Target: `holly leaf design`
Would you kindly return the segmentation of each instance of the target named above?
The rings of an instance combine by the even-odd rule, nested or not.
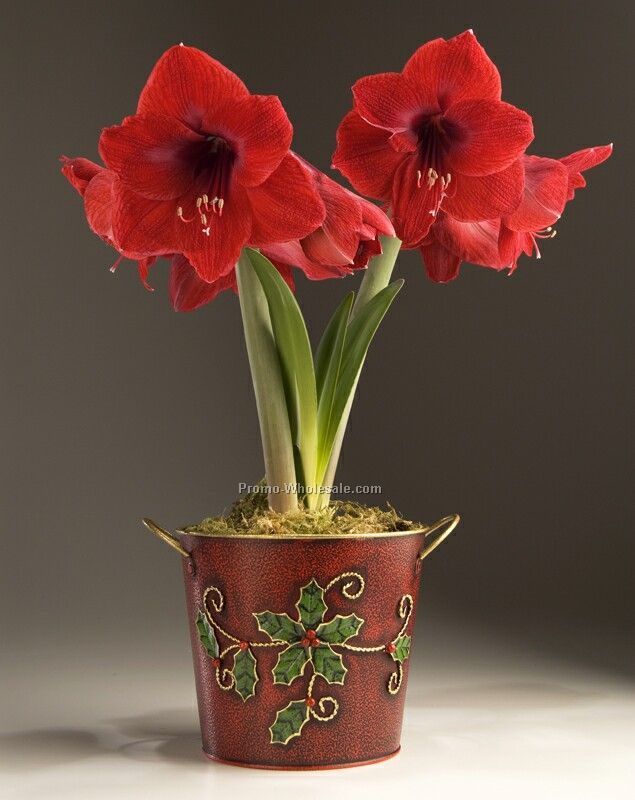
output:
[[[239,649],[235,654],[232,672],[234,679],[234,689],[241,697],[245,701],[255,694],[255,686],[259,679],[256,670],[256,660],[250,649],[242,650]]]
[[[314,629],[322,620],[327,607],[324,601],[324,591],[313,578],[309,583],[301,588],[300,597],[296,605],[298,612],[300,621],[305,629]]]
[[[219,645],[214,631],[203,612],[199,610],[195,622],[200,640],[207,653],[210,658],[218,658],[219,654]]]
[[[290,618],[286,613],[278,614],[268,611],[253,614],[255,615],[259,630],[267,634],[272,640],[293,643],[301,640],[304,636],[304,630],[298,623]]]
[[[343,684],[347,670],[343,663],[342,657],[331,648],[327,643],[326,645],[320,645],[314,649],[312,655],[315,672],[323,677],[330,684]]]
[[[304,700],[297,700],[291,702],[284,708],[277,712],[274,723],[269,728],[271,736],[271,743],[286,745],[293,738],[300,735],[303,727],[309,719],[309,709]]]
[[[316,630],[317,638],[321,641],[331,644],[340,644],[357,635],[364,622],[365,621],[354,614],[346,616],[338,615],[331,620],[320,625]]]
[[[309,651],[299,644],[294,644],[279,653],[277,662],[273,670],[274,684],[282,684],[289,685],[297,678],[303,674],[306,665],[310,659]]]
[[[402,663],[410,656],[411,636],[407,635],[403,635],[394,641],[395,647],[395,651],[391,654],[393,659],[397,662]]]

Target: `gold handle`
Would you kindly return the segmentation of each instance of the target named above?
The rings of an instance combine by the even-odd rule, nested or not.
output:
[[[178,540],[167,531],[159,526],[152,520],[148,518],[143,518],[142,521],[145,527],[184,557],[185,558],[190,558],[190,554],[185,550]]]
[[[454,530],[460,522],[460,516],[456,513],[442,518],[425,530],[424,541],[432,534],[440,530],[443,530],[431,543],[427,545],[417,558],[417,572],[421,567],[421,562],[441,544]]]

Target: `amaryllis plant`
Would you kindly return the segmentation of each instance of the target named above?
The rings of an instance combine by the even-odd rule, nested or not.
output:
[[[293,128],[278,97],[252,94],[236,75],[202,51],[183,45],[172,47],[159,59],[142,91],[135,113],[102,132],[98,146],[103,165],[81,158],[63,158],[62,172],[82,197],[89,227],[118,252],[115,268],[123,258],[137,262],[141,282],[151,289],[150,274],[159,257],[170,260],[170,299],[176,311],[190,311],[207,304],[226,288],[238,293],[260,424],[270,507],[280,512],[327,506],[353,397],[370,342],[404,281],[390,281],[400,248],[419,250],[429,279],[442,284],[458,277],[462,261],[513,273],[522,254],[540,256],[538,240],[551,238],[565,206],[585,183],[583,173],[610,157],[612,146],[593,147],[556,159],[526,153],[534,137],[531,115],[502,100],[500,75],[471,30],[448,40],[436,39],[417,49],[400,72],[361,77],[353,87],[353,107],[339,125],[333,164],[360,195],[346,189],[291,150]],[[312,281],[364,273],[358,293],[350,292],[336,309],[314,352],[294,293],[293,269],[299,269]]]

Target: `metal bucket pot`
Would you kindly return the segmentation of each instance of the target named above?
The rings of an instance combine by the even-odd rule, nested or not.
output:
[[[204,755],[211,759],[247,767],[275,769],[324,769],[373,763],[392,757],[399,749],[422,560],[454,530],[460,518],[454,514],[418,531],[332,536],[197,535],[179,532],[179,540],[146,518],[145,525],[183,555],[183,567]]]

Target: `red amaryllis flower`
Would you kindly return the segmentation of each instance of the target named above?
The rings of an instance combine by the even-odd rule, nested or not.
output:
[[[117,179],[113,172],[87,159],[62,157],[62,172],[84,200],[85,213],[90,229],[119,252],[119,257],[111,268],[113,272],[124,257],[137,261],[140,279],[147,289],[152,290],[147,281],[149,269],[155,261],[156,257],[122,250],[115,242],[113,232],[113,217]]]
[[[612,144],[578,151],[559,160],[534,156],[524,156],[522,160],[525,174],[525,187],[522,200],[517,209],[502,218],[499,236],[499,249],[501,258],[513,271],[521,254],[541,256],[537,239],[553,238],[557,232],[552,228],[563,213],[566,203],[573,199],[576,190],[587,185],[581,173],[607,160],[612,152]]]
[[[381,252],[379,234],[394,235],[393,226],[384,213],[376,206],[340,186],[299,156],[294,155],[298,162],[311,176],[326,208],[326,216],[323,224],[306,237],[265,247],[261,250],[276,266],[292,290],[294,286],[291,267],[298,267],[311,279],[317,280],[345,276],[357,269],[365,268],[373,255]],[[203,282],[184,256],[175,256],[172,260],[170,276],[170,296],[175,310],[191,311],[211,301],[221,292],[228,289],[237,290],[235,270],[212,283]]]
[[[284,264],[300,268],[310,278],[316,280],[345,276],[360,268],[365,268],[373,255],[381,253],[380,234],[395,236],[392,223],[378,207],[347,190],[301,158],[297,157],[312,176],[326,209],[325,219],[318,228],[303,238],[264,247],[262,252],[279,266]]]
[[[554,237],[553,224],[559,219],[567,202],[574,198],[575,190],[587,184],[581,173],[601,163],[611,155],[612,145],[578,151],[559,160],[534,156],[522,156],[522,164],[525,176],[525,186],[522,201],[514,212],[502,218],[470,223],[460,222],[445,212],[441,214],[420,248],[428,276],[436,282],[444,283],[457,278],[462,261],[499,270],[507,268],[513,272],[522,253],[540,256],[537,239]]]
[[[113,235],[120,249],[143,253],[183,253],[202,279],[211,283],[231,272],[244,245],[262,246],[306,236],[322,222],[326,211],[310,177],[289,152],[293,129],[277,96],[252,95],[237,76],[202,51],[181,45],[171,48],[159,59],[141,94],[136,115],[126,118],[121,125],[104,130],[100,140],[100,152],[105,163],[120,179],[113,222]]]
[[[517,206],[522,195],[523,177],[518,158],[533,138],[532,119],[523,111],[501,101],[500,75],[472,32],[468,31],[449,40],[437,39],[422,46],[409,60],[401,73],[385,73],[362,78],[353,86],[354,108],[340,124],[333,163],[361,193],[382,200],[391,206],[394,226],[405,247],[415,247],[425,238],[440,209],[445,210],[458,220],[467,222],[499,217]]]

